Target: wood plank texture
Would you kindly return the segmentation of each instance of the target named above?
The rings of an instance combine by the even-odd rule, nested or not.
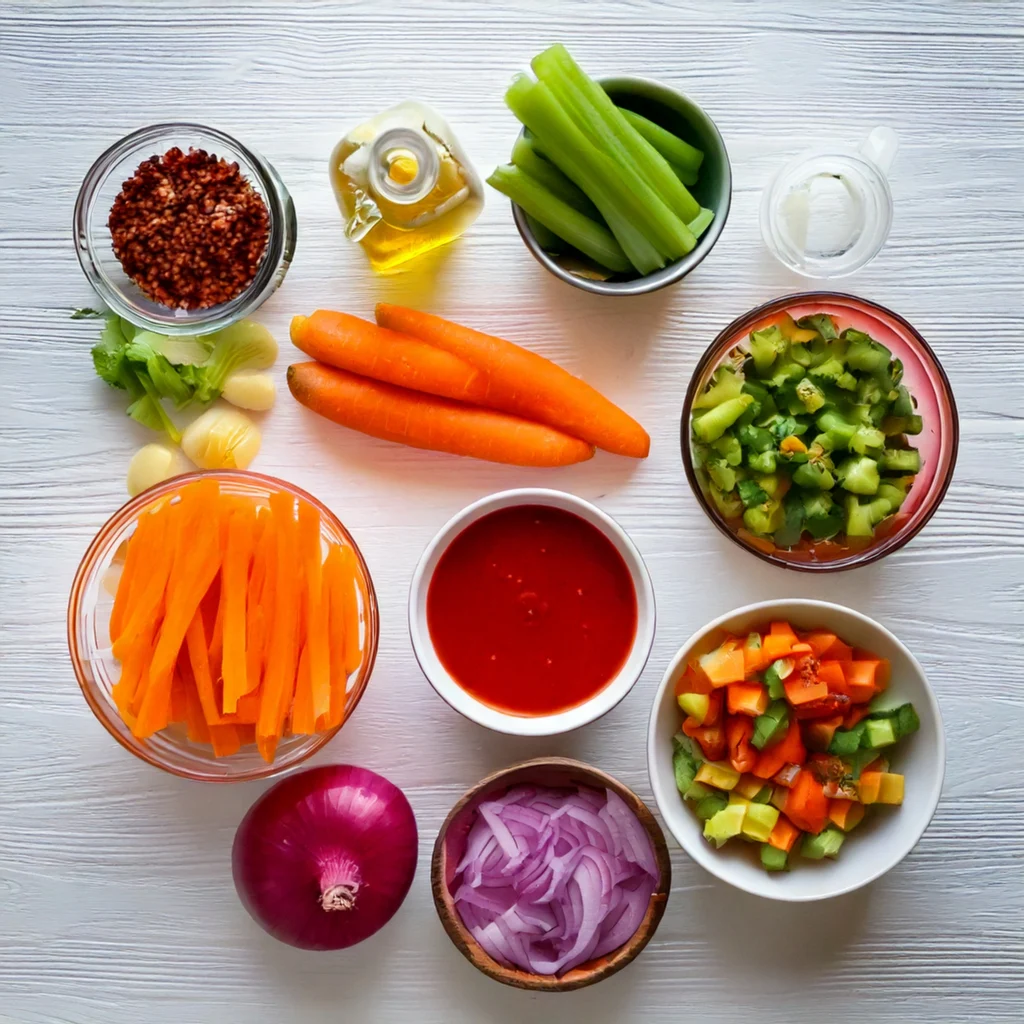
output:
[[[431,1024],[513,1024],[553,1013],[560,1022],[813,1022],[830,1020],[1020,1022],[1024,1016],[1024,642],[1024,28],[1015,0],[760,0],[504,0],[304,0],[87,2],[0,0],[0,822],[0,1021],[21,1024],[196,1024],[343,1021]],[[418,876],[406,905],[379,936],[344,954],[308,954],[278,946],[247,918],[232,890],[228,855],[235,825],[264,785],[198,788],[148,768],[114,745],[81,699],[67,658],[63,615],[72,575],[91,536],[122,501],[127,458],[146,433],[123,418],[123,403],[93,376],[88,354],[97,326],[67,316],[92,298],[71,249],[70,215],[81,176],[97,154],[130,129],[164,119],[191,119],[222,127],[268,155],[292,190],[300,218],[298,253],[287,281],[261,314],[283,342],[290,315],[325,305],[367,315],[379,299],[415,304],[528,344],[584,376],[645,422],[653,437],[652,457],[640,466],[602,454],[586,465],[539,473],[391,447],[316,419],[285,396],[268,417],[258,468],[309,488],[338,512],[359,540],[374,575],[383,613],[379,664],[359,711],[319,760],[349,761],[382,771],[409,794],[422,829]],[[782,594],[837,599],[886,622],[919,656],[939,694],[950,742],[945,790],[935,821],[908,860],[868,890],[818,906],[777,906],[725,888],[675,850],[671,900],[656,939],[630,968],[596,987],[557,998],[503,989],[471,969],[443,935],[428,892],[429,848],[451,804],[483,775],[516,759],[554,753],[594,762],[650,799],[644,751],[649,702],[667,661],[692,630],[730,607]],[[903,143],[892,177],[896,213],[891,239],[874,264],[841,286],[893,307],[917,326],[940,355],[955,387],[963,424],[960,463],[944,506],[913,544],[880,564],[825,581],[764,566],[720,537],[693,502],[678,462],[678,412],[693,364],[718,330],[752,305],[807,284],[773,262],[758,239],[759,190],[782,161],[814,142],[854,142],[877,123],[893,125]],[[423,97],[447,115],[482,170],[504,158],[517,128],[501,101],[509,76],[551,40],[564,40],[590,71],[658,77],[693,94],[719,123],[736,176],[732,214],[715,252],[683,285],[649,297],[613,300],[582,294],[545,275],[521,247],[506,203],[492,193],[482,218],[461,242],[396,276],[375,279],[358,250],[345,243],[325,172],[328,152],[345,129],[400,98]],[[629,529],[653,573],[660,627],[647,672],[621,707],[585,730],[549,741],[494,736],[460,718],[434,696],[412,659],[403,612],[412,567],[433,532],[465,503],[493,490],[539,482],[593,498]]]

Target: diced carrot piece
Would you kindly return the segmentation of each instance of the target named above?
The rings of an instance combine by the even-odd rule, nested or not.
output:
[[[320,512],[311,502],[300,499],[298,506],[298,527],[300,558],[303,569],[306,646],[309,662],[308,668],[312,690],[312,726],[315,727],[315,718],[330,714],[331,696],[329,623],[327,617],[327,609],[323,596],[323,562]]]
[[[819,663],[817,671],[818,680],[825,683],[829,691],[835,693],[846,693],[846,679],[843,664],[837,661],[825,661]]]
[[[828,687],[824,682],[812,681],[797,677],[795,671],[784,683],[785,696],[791,705],[798,706],[816,700],[822,699],[828,695]]]
[[[316,731],[316,718],[314,714],[313,693],[313,685],[310,669],[309,644],[303,646],[298,663],[296,687],[291,716],[291,730],[293,734],[309,735]]]
[[[765,654],[764,646],[752,647],[747,647],[745,644],[742,649],[744,656],[744,661],[745,677],[749,677],[763,670],[770,663]]]
[[[800,641],[792,645],[790,652],[791,656],[800,656],[807,655],[814,656],[814,651],[812,646],[805,642]]]
[[[749,771],[757,763],[758,753],[750,741],[754,731],[754,724],[752,719],[744,715],[728,716],[725,721],[725,733],[730,763],[734,769],[742,773]]]
[[[844,723],[844,716],[840,714],[829,718],[806,721],[804,725],[804,739],[806,744],[810,749],[818,751],[826,751],[831,742],[835,732]]]
[[[769,701],[767,688],[760,683],[740,683],[731,683],[726,689],[727,697],[727,710],[729,714],[757,717],[766,711]]]
[[[891,678],[891,665],[888,659],[884,658],[879,658],[877,664],[874,682],[876,693],[880,693],[887,689]]]
[[[742,649],[732,647],[727,649],[727,645],[724,644],[715,650],[701,657],[699,661],[702,669],[714,687],[724,686],[733,683],[742,683],[745,677],[745,663]]]
[[[796,634],[792,627],[787,621],[781,620],[770,622],[769,635],[780,637],[789,637],[791,644],[795,644],[799,642]]]
[[[842,799],[831,799],[829,803],[828,817],[836,826],[844,831],[849,831],[859,823],[864,816],[865,810],[863,804],[852,800]]]
[[[876,680],[880,662],[876,660],[867,661],[863,660],[856,660],[843,664],[846,686],[846,692],[854,703],[864,703],[870,701],[878,691]]]
[[[246,604],[249,574],[256,541],[256,520],[254,506],[238,507],[232,514],[228,523],[227,538],[222,574],[223,606],[223,654],[222,658],[223,702],[222,709],[225,714],[235,714],[238,700],[252,689],[248,679],[248,661],[246,651]]]
[[[683,674],[676,682],[675,691],[676,696],[685,693],[707,694],[712,692],[713,688],[703,671],[699,670],[692,662],[686,668]]]
[[[792,717],[786,734],[782,740],[768,747],[761,752],[752,773],[760,778],[767,779],[772,778],[787,764],[803,765],[807,757],[807,752],[801,736],[800,723]]]
[[[681,728],[685,735],[697,740],[706,759],[713,761],[721,760],[725,756],[726,746],[726,738],[723,724],[707,727],[694,725],[688,717],[683,722]]]
[[[790,851],[801,834],[799,829],[792,824],[785,814],[780,813],[779,817],[768,838],[769,845],[786,852]]]
[[[805,769],[801,772],[789,794],[786,807],[786,814],[792,823],[803,831],[817,834],[821,832],[828,820],[828,800],[824,795],[822,784],[811,771]]]
[[[714,726],[720,723],[722,718],[724,699],[724,691],[720,689],[714,691],[708,695],[709,703],[707,715],[702,725],[707,726]]]

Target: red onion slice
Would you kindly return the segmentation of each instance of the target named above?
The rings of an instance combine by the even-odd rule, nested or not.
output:
[[[457,868],[453,886],[455,904],[466,926],[491,958],[544,975],[561,974],[586,961],[613,951],[630,938],[642,921],[659,875],[650,839],[635,815],[615,792],[589,789],[561,790],[519,786],[481,804],[467,839],[466,851]]]

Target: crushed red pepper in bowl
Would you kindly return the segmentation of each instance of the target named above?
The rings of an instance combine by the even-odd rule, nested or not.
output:
[[[115,199],[108,220],[113,249],[125,272],[150,299],[172,309],[204,309],[235,298],[252,282],[266,251],[270,225],[266,203],[235,163],[193,146],[186,152],[175,146],[162,155],[143,161]]]

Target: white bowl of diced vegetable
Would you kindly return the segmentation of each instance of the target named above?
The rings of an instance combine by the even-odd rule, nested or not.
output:
[[[653,705],[648,734],[648,768],[654,796],[669,831],[692,858],[718,878],[751,894],[798,903],[846,894],[872,882],[896,866],[916,845],[932,818],[941,792],[945,763],[945,741],[938,704],[919,662],[887,628],[857,611],[821,600],[783,599],[750,605],[726,614],[700,629],[682,646],[665,673]]]

